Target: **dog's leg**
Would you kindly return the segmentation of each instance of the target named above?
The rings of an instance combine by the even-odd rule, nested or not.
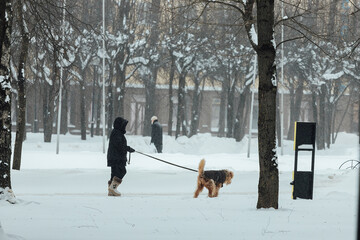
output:
[[[201,181],[198,181],[197,186],[197,188],[194,194],[194,198],[197,198],[199,194],[200,194],[204,187],[204,186]]]
[[[209,192],[208,193],[208,197],[214,197],[213,194],[214,196],[215,187],[215,183],[212,179],[208,181],[205,186],[207,188]]]
[[[221,187],[221,184],[217,184],[215,188],[214,194],[213,197],[218,197],[219,191]]]

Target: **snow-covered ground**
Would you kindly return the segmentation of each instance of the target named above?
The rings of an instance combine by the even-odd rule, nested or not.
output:
[[[181,137],[176,140],[172,137],[164,136],[164,154],[155,154],[149,137],[127,136],[128,144],[137,150],[176,164],[195,169],[202,158],[206,160],[205,169],[229,169],[235,172],[233,183],[222,188],[218,198],[208,198],[206,188],[196,200],[192,197],[196,186],[196,173],[160,162],[136,153],[131,154],[131,163],[127,168],[128,172],[119,188],[122,194],[121,198],[107,197],[107,182],[111,171],[106,166],[106,154],[103,154],[102,137],[94,137],[82,142],[79,136],[70,135],[60,136],[60,153],[56,155],[56,135],[51,143],[43,143],[43,134],[29,134],[24,144],[21,171],[12,171],[12,186],[18,202],[13,205],[5,201],[0,201],[0,239],[52,240],[77,239],[131,239],[238,239],[355,239],[358,195],[358,170],[338,169],[343,162],[350,159],[358,159],[358,136],[342,133],[338,138],[336,144],[326,151],[316,151],[315,167],[314,200],[291,200],[292,187],[288,184],[292,181],[294,160],[293,141],[285,141],[284,155],[279,155],[280,182],[279,209],[256,209],[258,176],[257,140],[253,137],[250,158],[247,158],[247,139],[237,144],[233,139],[217,138],[204,134],[189,138]],[[300,155],[300,170],[309,170],[310,155],[306,153]]]

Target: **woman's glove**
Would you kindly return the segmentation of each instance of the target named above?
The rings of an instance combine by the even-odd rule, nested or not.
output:
[[[135,149],[132,148],[128,146],[128,152],[131,152],[129,153],[135,152]]]

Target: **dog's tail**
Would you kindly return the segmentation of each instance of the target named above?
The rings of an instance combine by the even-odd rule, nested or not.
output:
[[[204,171],[205,161],[206,160],[202,159],[199,164],[198,171],[200,176],[201,175],[202,175]]]

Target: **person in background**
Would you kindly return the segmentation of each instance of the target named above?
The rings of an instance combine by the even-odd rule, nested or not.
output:
[[[158,153],[162,153],[163,143],[163,139],[162,127],[158,121],[158,118],[155,116],[154,115],[151,119],[152,126],[151,137],[151,143],[155,143],[154,144],[156,148]]]
[[[108,196],[121,196],[120,192],[118,192],[117,188],[122,182],[124,176],[125,176],[126,172],[127,152],[134,152],[135,150],[127,145],[127,141],[125,137],[126,129],[125,131],[128,121],[120,117],[117,117],[113,124],[113,129],[110,135],[109,144],[107,155],[107,166],[111,168],[111,177],[108,183]]]

